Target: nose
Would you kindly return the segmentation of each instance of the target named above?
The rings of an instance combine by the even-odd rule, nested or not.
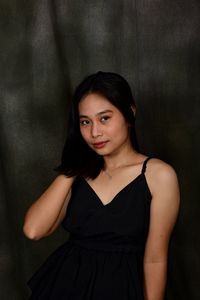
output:
[[[93,123],[91,127],[91,135],[94,139],[95,138],[99,136],[102,136],[102,132],[101,128],[97,123]]]

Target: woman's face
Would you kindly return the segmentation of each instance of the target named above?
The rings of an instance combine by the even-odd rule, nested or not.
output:
[[[80,131],[83,138],[88,145],[96,152],[101,155],[108,155],[120,150],[125,146],[130,145],[129,135],[128,130],[128,125],[124,117],[120,111],[110,102],[104,97],[98,94],[92,93],[83,98],[80,102],[78,108],[79,112],[80,124]]]

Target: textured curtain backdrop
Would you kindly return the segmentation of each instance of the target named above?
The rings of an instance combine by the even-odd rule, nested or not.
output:
[[[69,101],[74,88],[84,76],[99,70],[119,72],[128,79],[133,89],[137,106],[137,131],[142,153],[153,155],[173,165],[179,177],[181,189],[181,211],[171,241],[169,255],[169,270],[166,300],[199,300],[199,264],[200,243],[198,231],[199,225],[199,136],[200,125],[199,54],[200,49],[199,28],[200,0],[164,0],[110,0],[106,1],[88,0],[81,1],[63,0],[6,1],[0,0],[0,73],[1,77],[0,122],[0,197],[0,230],[1,234],[0,253],[0,300],[20,300],[28,298],[29,292],[25,282],[52,251],[65,241],[68,235],[61,227],[52,236],[36,242],[27,240],[22,233],[22,228],[25,212],[34,200],[43,192],[57,175],[52,169],[59,164],[66,133],[66,118]]]

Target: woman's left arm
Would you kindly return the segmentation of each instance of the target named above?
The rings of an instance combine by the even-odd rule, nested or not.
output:
[[[178,179],[175,170],[169,165],[165,163],[159,163],[156,171],[150,182],[152,195],[150,214],[150,219],[149,230],[145,248],[144,259],[144,296],[145,300],[164,300],[164,297],[166,284],[168,249],[171,234],[177,219],[180,203],[180,193]]]

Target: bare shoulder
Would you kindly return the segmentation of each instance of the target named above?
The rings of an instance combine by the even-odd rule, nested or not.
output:
[[[157,158],[151,158],[147,163],[147,167],[145,173],[150,190],[153,195],[157,192],[169,189],[169,188],[174,189],[178,189],[179,186],[178,179],[176,171],[173,166],[162,160]]]
[[[172,180],[177,179],[177,175],[175,170],[173,166],[162,160],[157,158],[151,158],[147,163],[147,167],[146,171],[152,179],[163,180]]]

